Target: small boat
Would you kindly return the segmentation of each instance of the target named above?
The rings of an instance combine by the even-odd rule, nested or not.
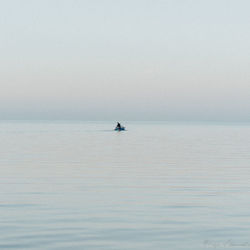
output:
[[[121,126],[120,128],[118,127],[117,127],[113,130],[118,131],[124,131],[125,129],[125,127]]]

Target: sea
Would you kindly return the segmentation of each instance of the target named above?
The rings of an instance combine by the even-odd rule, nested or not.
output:
[[[113,131],[117,121],[94,122],[78,121],[0,121],[0,249],[101,250],[190,250],[213,249],[250,249],[250,124],[201,122],[122,122],[127,131]]]

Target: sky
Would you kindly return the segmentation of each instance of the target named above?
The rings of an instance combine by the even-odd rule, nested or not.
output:
[[[231,121],[250,121],[250,0],[69,0],[0,0],[0,119],[70,119],[93,120],[166,120]]]

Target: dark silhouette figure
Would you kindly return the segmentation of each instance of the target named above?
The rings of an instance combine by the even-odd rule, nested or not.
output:
[[[115,126],[119,129],[121,129],[121,126],[119,122],[117,122],[117,126]]]

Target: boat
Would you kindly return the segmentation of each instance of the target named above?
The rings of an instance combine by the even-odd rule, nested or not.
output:
[[[120,128],[118,127],[117,127],[113,130],[118,131],[125,131],[125,127],[121,126]]]

